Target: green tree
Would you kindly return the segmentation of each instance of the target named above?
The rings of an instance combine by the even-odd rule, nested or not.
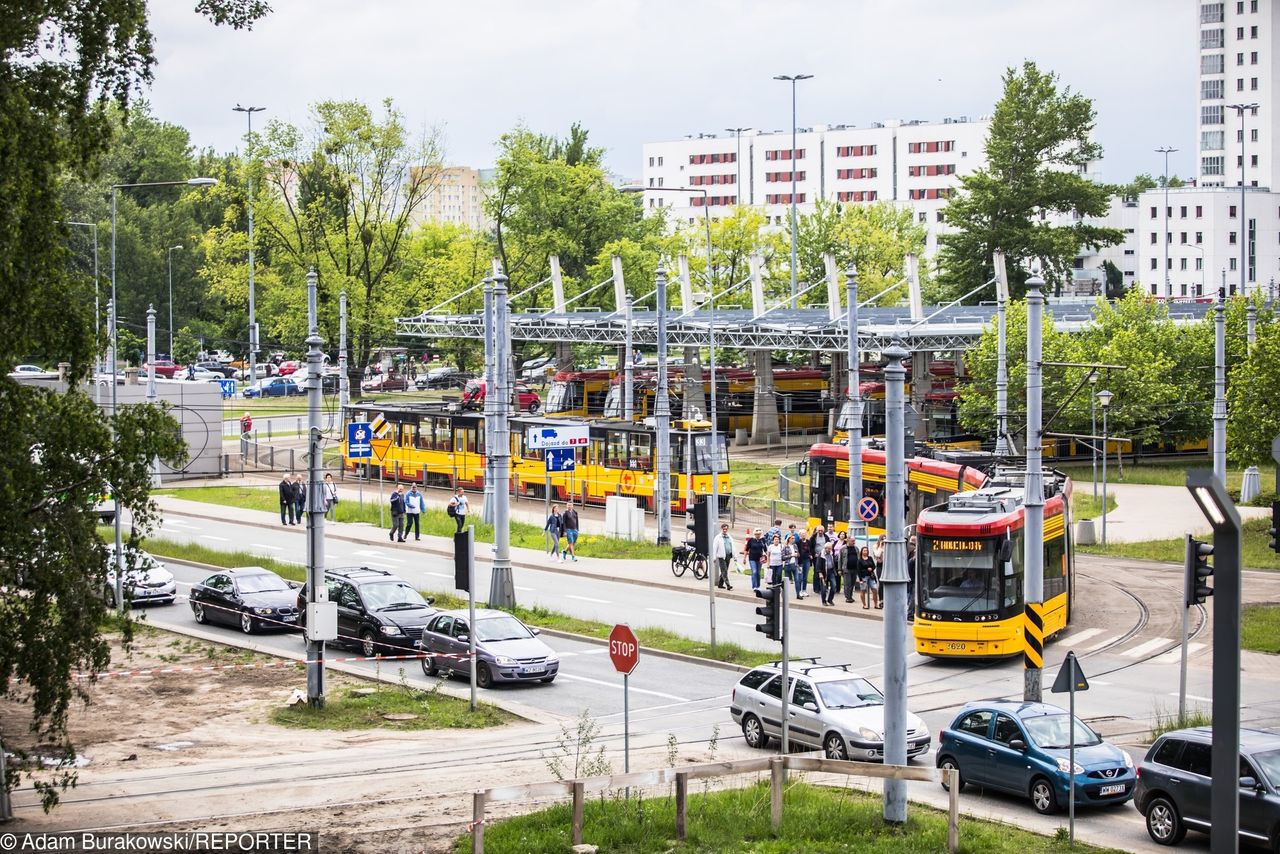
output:
[[[961,178],[961,187],[943,210],[945,221],[957,231],[941,236],[939,283],[952,300],[992,279],[992,250],[1003,249],[1008,267],[1011,293],[1020,298],[1027,275],[1023,263],[1038,259],[1050,288],[1057,288],[1070,279],[1074,258],[1083,246],[1106,247],[1124,239],[1121,230],[1090,225],[1087,218],[1105,215],[1115,188],[1089,180],[1080,171],[1102,156],[1102,147],[1092,140],[1095,117],[1092,101],[1065,88],[1060,90],[1055,74],[1042,72],[1029,60],[1019,69],[1009,69],[1004,76],[1004,94],[996,106],[986,147],[987,167]],[[1069,225],[1054,224],[1060,218],[1073,220]],[[981,293],[969,298],[974,301],[991,295]]]
[[[137,86],[150,80],[154,58],[145,2],[138,0],[96,5],[33,0],[7,12],[0,36],[0,286],[6,310],[0,316],[0,418],[13,435],[24,438],[0,448],[0,588],[7,592],[0,599],[0,696],[27,704],[29,720],[0,720],[0,750],[14,745],[24,727],[31,741],[73,750],[67,739],[67,713],[73,699],[85,696],[72,678],[76,671],[96,673],[108,664],[108,648],[101,635],[106,559],[96,532],[94,506],[108,484],[132,514],[135,531],[146,530],[154,519],[148,501],[150,463],[156,456],[177,462],[182,454],[174,421],[157,407],[137,406],[106,416],[85,392],[85,381],[95,354],[92,284],[70,264],[63,188],[70,175],[86,181],[109,144],[113,127],[112,107],[125,105]],[[10,367],[32,354],[47,362],[69,362],[69,388],[64,394],[41,390],[8,378]],[[244,27],[266,11],[265,5],[244,0],[201,0],[197,9],[222,22]],[[63,770],[50,779],[34,770],[46,809],[53,807],[61,787],[74,783],[74,775]],[[16,787],[21,773],[11,764],[1,785]]]
[[[910,253],[920,256],[924,251],[926,230],[915,221],[912,210],[886,202],[844,205],[819,201],[813,213],[800,217],[797,230],[797,253],[802,276],[811,284],[825,280],[826,272],[822,256],[833,253],[840,272],[842,289],[844,272],[852,262],[857,265],[860,297],[866,300],[898,282],[900,287],[886,293],[877,302],[881,305],[893,305],[904,301],[907,290],[905,279],[905,256]],[[817,289],[806,296],[813,302],[826,303],[826,289]],[[925,265],[920,264],[920,276],[926,276]]]
[[[1271,443],[1280,433],[1280,407],[1276,403],[1280,398],[1280,323],[1259,324],[1255,346],[1248,356],[1231,364],[1227,394],[1229,415],[1227,429],[1228,451],[1233,460],[1241,465],[1271,466]]]
[[[1123,273],[1111,260],[1105,260],[1102,266],[1104,272],[1105,282],[1105,295],[1107,299],[1116,299],[1123,295],[1125,290],[1124,285]]]

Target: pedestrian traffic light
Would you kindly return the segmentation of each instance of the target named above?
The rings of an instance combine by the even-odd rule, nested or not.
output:
[[[1209,558],[1213,553],[1214,547],[1187,534],[1185,560],[1184,603],[1185,607],[1190,607],[1194,604],[1203,604],[1206,598],[1213,595],[1214,590],[1207,582],[1214,573],[1214,568],[1209,562]]]
[[[701,554],[709,558],[711,554],[712,523],[713,519],[712,506],[705,496],[698,496],[693,506],[693,520],[686,525],[692,534],[691,538],[697,551]]]
[[[755,609],[756,614],[763,618],[765,622],[756,624],[756,631],[763,633],[771,640],[780,641],[783,635],[782,624],[783,620],[782,611],[782,591],[780,586],[768,585],[763,588],[757,588],[754,593],[758,598],[763,599],[764,603]]]
[[[1269,530],[1270,541],[1269,546],[1273,551],[1280,552],[1280,500],[1274,500],[1271,505],[1271,526]]]

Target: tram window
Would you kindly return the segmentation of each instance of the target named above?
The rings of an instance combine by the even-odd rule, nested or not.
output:
[[[628,450],[627,433],[623,431],[606,431],[606,466],[613,468],[626,468]]]
[[[450,419],[446,418],[434,418],[434,425],[435,434],[434,443],[435,450],[448,451],[452,448],[452,423]]]
[[[473,450],[475,438],[475,428],[459,426],[455,431],[455,442],[454,447],[455,453],[464,453]]]
[[[635,433],[630,435],[630,450],[628,462],[628,468],[635,470],[648,471],[652,469],[652,438],[650,434],[644,433]]]
[[[475,432],[476,439],[475,444],[475,452],[483,455],[486,451],[486,439],[485,430],[481,429]]]
[[[995,540],[943,537],[925,538],[916,575],[923,580],[921,607],[925,609],[974,613],[995,610],[999,607],[999,576],[995,573],[996,559]]]

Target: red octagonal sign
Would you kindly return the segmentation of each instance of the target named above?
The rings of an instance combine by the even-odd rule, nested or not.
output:
[[[616,624],[609,635],[609,652],[610,658],[617,671],[623,674],[630,674],[638,664],[638,641],[635,635],[627,624]]]

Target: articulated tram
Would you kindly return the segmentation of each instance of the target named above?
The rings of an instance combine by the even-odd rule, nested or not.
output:
[[[549,491],[558,501],[571,497],[602,505],[610,495],[634,496],[641,506],[652,508],[656,475],[655,427],[642,422],[599,421],[535,416],[512,416],[509,420],[511,432],[511,487],[517,495],[542,497]],[[392,406],[378,404],[349,406],[344,413],[345,422],[370,422],[374,434],[372,459],[351,457],[344,437],[342,448],[344,469],[358,475],[375,478],[380,468],[384,477],[430,485],[483,489],[486,461],[484,414],[444,404],[423,403]],[[686,494],[710,494],[713,467],[710,423],[673,420],[670,434],[672,511],[685,512]],[[575,466],[571,472],[547,472],[543,451],[528,448],[525,438],[527,433],[546,426],[561,427],[576,424],[588,426],[589,443],[575,451]],[[730,494],[727,438],[719,434],[719,493]]]
[[[944,506],[930,507],[919,514],[916,527],[915,620],[913,631],[917,651],[923,655],[942,658],[991,658],[1022,654],[1024,647],[1024,472],[1000,470],[982,489],[953,495]],[[1071,480],[1061,473],[1046,471],[1043,546],[1043,634],[1046,639],[1065,630],[1071,618],[1074,577],[1074,554],[1070,521]]]

